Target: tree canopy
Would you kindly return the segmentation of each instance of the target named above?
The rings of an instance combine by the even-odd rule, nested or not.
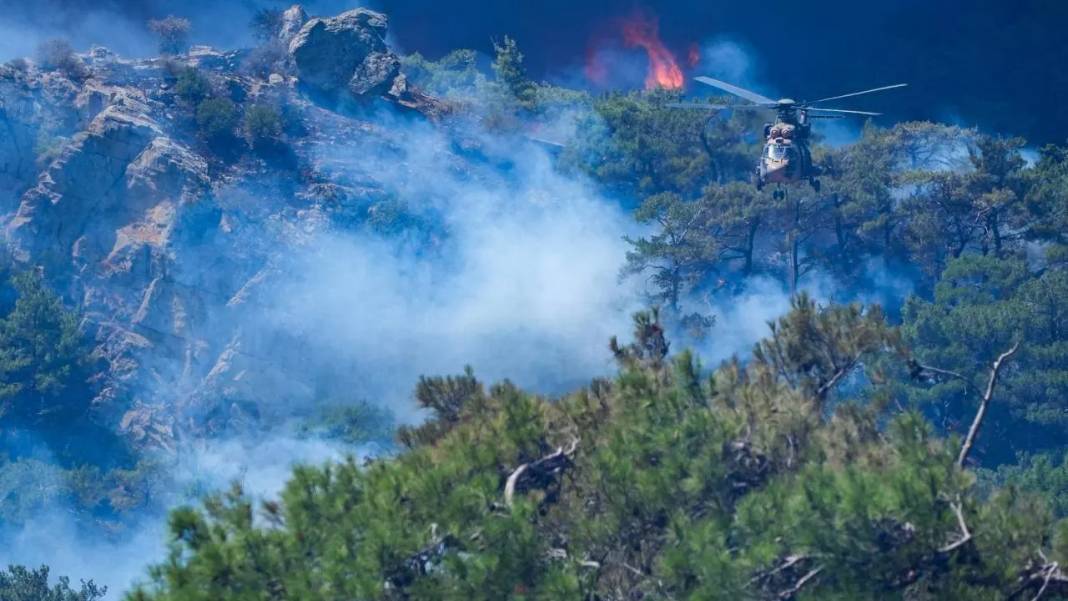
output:
[[[689,351],[671,355],[656,314],[639,314],[633,343],[613,343],[621,373],[554,402],[522,391],[506,381],[486,388],[467,375],[420,383],[421,396],[437,417],[397,457],[297,469],[278,501],[259,503],[237,488],[171,514],[171,557],[153,570],[153,582],[130,599],[178,601],[227,598],[346,599],[350,598],[753,599],[982,599],[1031,598],[1060,557],[1054,518],[1038,497],[1011,489],[980,495],[973,473],[958,464],[959,439],[940,437],[920,413],[877,402],[859,403],[846,384],[850,378],[887,381],[878,355],[906,363],[898,335],[878,310],[857,306],[821,307],[803,295],[757,346],[750,363],[729,362],[708,375]]]

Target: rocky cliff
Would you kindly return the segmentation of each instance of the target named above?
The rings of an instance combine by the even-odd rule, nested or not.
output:
[[[67,58],[59,68],[22,60],[0,66],[0,201],[6,242],[17,262],[42,267],[49,282],[85,315],[84,329],[107,367],[99,376],[98,417],[140,445],[170,449],[183,434],[217,431],[255,422],[283,403],[317,394],[313,373],[300,359],[303,342],[298,334],[250,328],[252,317],[265,311],[261,290],[270,286],[279,261],[323,229],[365,220],[389,200],[370,172],[335,169],[323,147],[358,139],[363,148],[388,150],[396,133],[355,117],[353,107],[382,104],[432,119],[441,115],[444,105],[407,87],[398,58],[385,44],[386,16],[361,8],[328,18],[311,18],[297,5],[285,12],[273,44],[283,53],[266,71],[248,68],[251,51],[222,52],[198,46],[183,55],[128,61],[101,47]],[[208,119],[196,104],[206,96],[218,98],[235,112],[224,140],[207,139],[197,131]],[[256,145],[242,120],[253,106],[268,108],[279,129],[269,145]],[[255,351],[266,347],[288,349],[268,362]],[[207,88],[189,91],[191,73]]]

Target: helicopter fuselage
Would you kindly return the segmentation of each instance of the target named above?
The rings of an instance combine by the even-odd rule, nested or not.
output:
[[[803,182],[808,182],[817,188],[818,182],[814,178],[818,173],[812,162],[807,140],[808,134],[808,124],[781,120],[773,124],[766,124],[765,129],[766,142],[754,176],[755,183],[759,189],[768,184],[780,186]]]

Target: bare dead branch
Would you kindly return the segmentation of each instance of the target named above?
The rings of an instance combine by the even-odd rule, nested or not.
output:
[[[557,475],[571,465],[571,460],[579,443],[578,439],[574,439],[568,448],[559,447],[552,453],[535,461],[518,466],[507,478],[504,490],[505,503],[511,508],[515,492],[532,488],[544,488],[556,479]]]
[[[1068,595],[1068,576],[1061,568],[1058,562],[1050,562],[1040,550],[1039,554],[1042,558],[1044,563],[1033,563],[1026,569],[1022,573],[1018,580],[1018,586],[1010,593],[1005,598],[1010,601],[1028,598],[1032,601],[1039,601],[1048,593],[1060,596]],[[1034,596],[1024,597],[1031,591],[1035,591]]]
[[[968,543],[972,540],[972,535],[969,530],[963,515],[962,505],[958,497],[957,501],[950,503],[950,506],[953,510],[956,516],[961,533],[961,537],[954,541],[939,549],[939,553],[944,555],[952,552],[958,549]]]
[[[997,357],[992,366],[986,389],[981,399],[980,405],[963,444],[957,462],[958,467],[963,467],[966,460],[973,446],[987,411],[994,392],[996,382],[1003,364],[1017,352],[1020,343],[1016,342],[1010,349]]]
[[[965,383],[966,386],[974,390],[974,387],[968,379],[960,373],[918,363],[913,361],[912,366],[916,377],[925,372],[954,378],[960,380]]]
[[[765,592],[782,601],[790,601],[809,583],[825,570],[823,566],[816,566],[806,572],[799,577],[796,575],[803,569],[802,564],[813,561],[814,557],[806,555],[789,555],[782,558],[776,566],[768,570],[761,571],[750,580],[747,586],[759,585]],[[781,590],[775,590],[782,586],[788,586]]]
[[[505,495],[505,501],[508,506],[512,506],[514,494],[519,480],[529,467],[529,464],[522,464],[511,473],[507,479],[504,493]]]
[[[791,555],[784,558],[781,564],[771,570],[758,573],[758,574],[749,580],[749,585],[752,585],[791,568],[798,563],[810,559],[806,556]]]
[[[821,566],[808,572],[797,581],[793,587],[779,594],[779,599],[783,601],[787,601],[794,598],[808,582],[817,576],[823,571],[823,567]]]
[[[431,524],[431,539],[429,543],[388,570],[386,574],[386,588],[402,589],[411,585],[416,579],[429,573],[438,562],[451,550],[459,547],[459,541],[449,533],[439,537],[436,524]]]
[[[841,378],[852,371],[856,365],[856,358],[848,362],[846,366],[839,368],[831,378],[817,389],[816,394],[817,398],[824,399],[829,391],[835,387]]]
[[[1039,601],[1049,586],[1052,577],[1058,570],[1058,566],[1057,562],[1053,562],[1046,571],[1044,576],[1043,583],[1036,594],[1031,601]]]

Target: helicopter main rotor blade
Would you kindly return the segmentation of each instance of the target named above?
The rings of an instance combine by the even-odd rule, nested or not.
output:
[[[735,108],[731,106],[722,104],[689,103],[688,103],[669,103],[664,106],[670,108],[685,109],[700,110],[721,110]]]
[[[839,109],[829,109],[817,107],[804,109],[810,112],[825,112],[847,114],[870,116],[877,116],[882,115],[882,113],[863,111]],[[814,117],[819,115],[810,115]]]
[[[714,104],[692,103],[669,103],[663,106],[670,108],[697,110],[767,110],[767,107],[756,105],[736,105]]]
[[[816,101],[806,102],[805,105],[808,106],[823,102],[862,95],[886,90],[904,87],[908,85],[907,83],[901,83],[862,91],[845,94],[821,99]]]
[[[776,101],[756,93],[716,79],[704,76],[699,76],[694,78],[698,82],[723,90],[740,97],[755,103],[773,106],[777,105]]]

